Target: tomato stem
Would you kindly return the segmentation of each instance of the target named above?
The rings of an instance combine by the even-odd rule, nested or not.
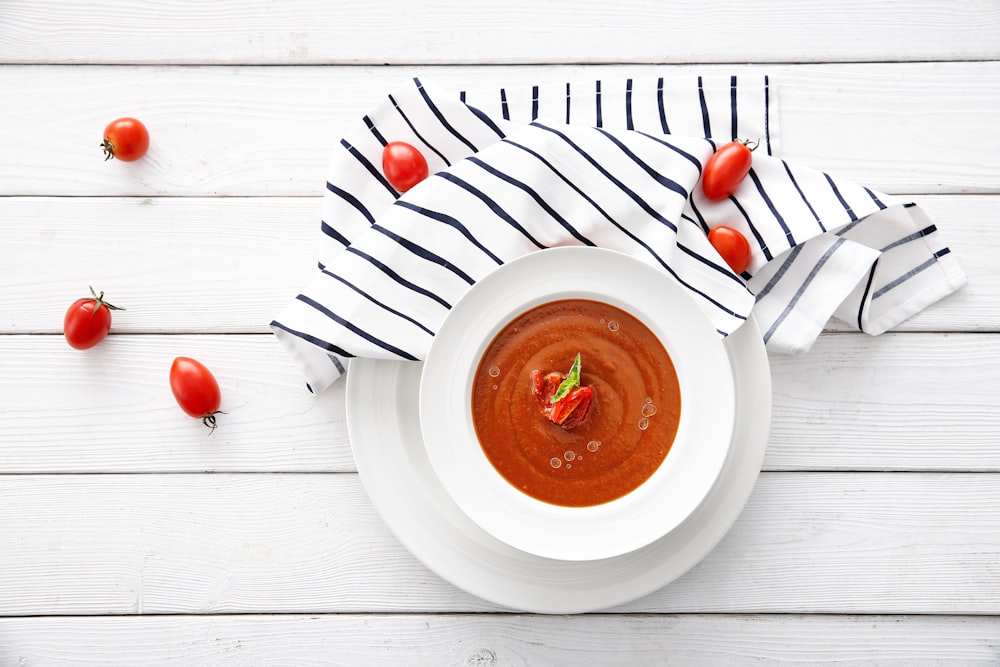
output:
[[[102,291],[98,295],[92,286],[89,286],[92,295],[95,302],[94,310],[90,313],[92,317],[98,310],[101,305],[105,306],[110,310],[114,310],[123,311],[127,309],[115,306],[104,300],[104,292]]]
[[[108,139],[104,139],[101,145],[105,155],[105,161],[114,158],[114,148]]]
[[[212,435],[217,427],[217,421],[215,415],[220,414],[226,414],[222,411],[218,410],[210,414],[204,416],[201,421],[205,426],[209,428],[209,435]]]
[[[747,147],[749,151],[753,152],[760,144],[759,140],[755,140],[746,139],[740,141]],[[750,144],[754,144],[751,146]]]

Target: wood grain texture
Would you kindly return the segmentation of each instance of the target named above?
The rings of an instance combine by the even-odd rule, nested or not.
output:
[[[884,192],[929,193],[998,192],[1000,181],[1000,141],[994,132],[995,110],[1000,104],[1000,69],[992,63],[947,63],[732,66],[400,67],[252,67],[0,66],[0,182],[3,195],[116,196],[316,196],[322,193],[328,161],[341,136],[351,132],[365,112],[411,76],[418,75],[458,89],[526,85],[540,81],[571,81],[663,75],[768,72],[777,89],[776,115],[780,115],[782,157],[840,175]],[[148,155],[135,163],[104,162],[99,145],[105,123],[124,114],[143,118],[152,136]],[[892,123],[873,123],[871,118],[892,118]]]
[[[0,609],[4,615],[233,613],[400,612],[491,611],[497,608],[449,585],[421,565],[389,534],[354,475],[216,475],[37,475],[0,477],[0,522],[8,536],[0,563]],[[1000,547],[1000,474],[764,473],[740,519],[708,558],[668,587],[614,611],[652,613],[717,612],[733,613],[800,612],[900,614],[1000,614],[1000,575],[995,566]]]
[[[273,471],[353,470],[354,466],[347,437],[344,404],[344,383],[338,383],[320,398],[313,397],[283,351],[271,336],[111,336],[98,346],[78,355],[60,336],[17,336],[0,338],[0,348],[6,349],[0,364],[0,395],[7,401],[0,415],[0,471],[12,473],[83,471],[87,472],[200,471],[234,470]],[[217,416],[219,427],[211,434],[198,420],[187,417],[178,407],[169,389],[169,367],[176,356],[191,356],[201,361],[214,373],[222,388],[222,415]]]
[[[315,244],[319,236],[320,198],[267,198],[160,197],[154,198],[0,197],[0,221],[4,221],[0,257],[6,279],[0,283],[0,333],[61,333],[65,308],[91,285],[106,291],[110,301],[129,309],[114,316],[115,333],[265,333],[269,322],[315,273]],[[896,329],[904,331],[1000,331],[1000,276],[995,263],[1000,254],[999,195],[924,195],[913,198],[928,210],[969,276],[969,284],[956,294],[916,315]],[[846,330],[845,326],[832,323],[831,329]],[[39,280],[39,267],[44,267],[44,280]]]
[[[173,1],[145,4],[107,0],[82,5],[66,0],[6,1],[0,26],[0,62],[245,64],[340,63],[695,62],[897,60],[928,59],[944,60],[994,58],[999,54],[997,38],[1000,17],[996,4],[987,1],[919,0],[878,3],[851,0],[833,5],[815,0],[788,4],[770,2],[744,3],[734,0],[708,5],[687,0],[667,4],[651,0],[589,6],[585,12],[573,1],[484,3],[443,2],[414,4],[393,0],[374,0],[364,3],[303,1],[272,3],[259,0],[230,0],[208,4]],[[567,17],[573,17],[572,29],[567,32]],[[462,23],[477,29],[455,30]]]
[[[5,407],[0,413],[0,471],[8,473],[125,472],[355,472],[347,432],[343,381],[317,399],[308,393],[288,359],[271,336],[114,336],[85,353],[68,348],[60,336],[0,336],[0,391]],[[1000,432],[1000,394],[994,389],[1000,373],[1000,335],[887,334],[875,339],[861,334],[826,334],[807,355],[772,357],[773,410],[765,470],[1000,471],[996,432]],[[214,436],[179,410],[168,389],[167,374],[174,355],[198,357],[216,373],[223,390],[222,410]]]
[[[450,664],[471,667],[589,664],[670,667],[700,666],[730,667],[754,661],[782,665],[836,664],[841,665],[897,664],[918,667],[941,665],[995,665],[1000,655],[1000,618],[958,616],[690,615],[592,615],[571,617],[488,614],[423,616],[380,615],[176,616],[0,618],[0,663],[7,665],[44,665],[52,667],[100,664],[106,667],[144,665],[187,667],[194,664],[275,666],[398,665],[437,667]]]

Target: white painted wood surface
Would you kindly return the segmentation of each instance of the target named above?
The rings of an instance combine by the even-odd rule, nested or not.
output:
[[[10,0],[0,3],[0,477],[0,665],[724,664],[806,663],[935,665],[1000,664],[1000,225],[1000,6],[990,0],[820,3],[754,2],[497,3],[307,2],[92,2]],[[338,139],[377,98],[413,74],[468,88],[633,74],[767,71],[778,88],[782,155],[915,199],[931,213],[971,278],[967,289],[876,339],[831,326],[806,356],[772,359],[775,414],[763,473],[745,511],[718,548],[680,580],[638,601],[598,614],[563,618],[511,614],[449,585],[417,561],[390,535],[359,483],[347,438],[343,385],[312,399],[265,326],[309,275],[327,158]],[[213,437],[177,410],[166,382],[170,360],[181,353],[201,358],[216,371],[224,393],[222,424]],[[70,350],[61,337],[63,309],[91,283],[129,311],[115,314],[113,336],[89,352]],[[132,164],[100,162],[100,131],[111,117],[134,113],[148,122],[154,142],[147,158]]]

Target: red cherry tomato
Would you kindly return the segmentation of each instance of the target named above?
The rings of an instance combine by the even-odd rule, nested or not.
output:
[[[712,155],[705,167],[702,177],[702,188],[706,197],[711,200],[719,200],[724,199],[733,193],[749,172],[752,162],[752,150],[756,147],[756,143],[751,149],[746,143],[739,141],[733,141],[722,146]]]
[[[390,184],[400,192],[405,192],[427,177],[429,172],[428,164],[420,151],[410,144],[398,140],[387,144],[383,149],[382,162],[383,172]]]
[[[91,286],[92,297],[78,299],[68,309],[64,318],[64,335],[70,346],[76,349],[87,349],[96,345],[107,336],[111,326],[111,310],[125,310],[105,302],[103,291],[98,295]]]
[[[134,118],[124,117],[115,120],[108,124],[104,131],[104,137],[102,145],[105,155],[105,160],[115,158],[124,161],[134,161],[139,159],[147,152],[149,145],[149,134],[143,123]]]
[[[720,225],[710,230],[707,238],[734,272],[738,274],[742,273],[749,267],[752,257],[751,247],[744,235],[732,228]]]
[[[216,414],[220,413],[221,392],[217,381],[212,373],[201,363],[194,359],[186,357],[176,357],[172,364],[169,376],[172,393],[183,411],[190,416],[199,419],[213,431],[216,426]]]

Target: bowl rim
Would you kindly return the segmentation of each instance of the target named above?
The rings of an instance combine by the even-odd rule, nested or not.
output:
[[[680,525],[702,502],[721,472],[731,441],[736,406],[732,372],[721,336],[685,289],[668,274],[638,258],[608,249],[571,246],[533,252],[508,262],[476,283],[452,308],[432,342],[421,375],[418,407],[421,430],[431,465],[451,498],[481,528],[512,547],[540,556],[572,561],[605,559],[643,547]],[[565,507],[538,500],[513,487],[489,462],[475,433],[470,406],[473,377],[483,353],[500,329],[521,313],[547,302],[577,298],[605,302],[628,312],[644,323],[660,340],[674,364],[681,390],[681,414],[672,449],[658,469],[640,486],[616,500],[588,507]],[[655,305],[645,294],[657,295]]]

